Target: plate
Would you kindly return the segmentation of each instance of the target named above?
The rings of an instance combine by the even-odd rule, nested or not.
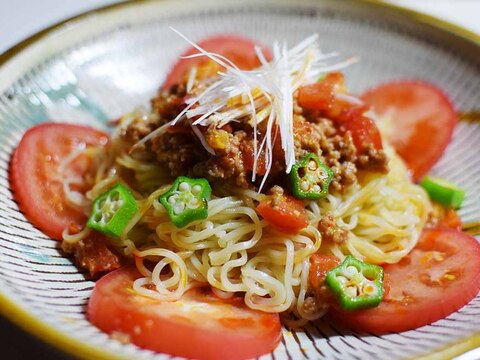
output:
[[[136,107],[145,106],[164,78],[167,70],[186,44],[170,27],[177,29],[194,41],[215,33],[238,33],[268,44],[278,39],[293,44],[313,33],[318,33],[322,49],[359,57],[360,62],[345,70],[349,88],[356,93],[386,80],[412,78],[434,82],[448,93],[459,111],[472,114],[480,102],[479,36],[430,17],[369,1],[248,1],[239,2],[194,1],[190,2],[153,1],[121,3],[85,14],[42,32],[1,56],[0,83],[0,312],[31,333],[72,354],[87,358],[107,358],[164,359],[169,357],[117,342],[93,327],[85,318],[85,306],[94,284],[59,251],[58,243],[48,238],[26,221],[12,197],[8,181],[8,167],[10,156],[26,128],[46,120],[75,122],[106,128],[106,122]],[[417,330],[380,336],[358,333],[320,321],[310,324],[301,331],[284,329],[282,341],[275,351],[263,359],[305,358],[346,359],[381,358],[396,359],[425,357],[450,358],[480,345],[480,295],[470,303],[447,318]],[[440,162],[434,167],[433,174],[455,181],[468,191],[460,216],[473,232],[480,217],[480,124],[471,115],[472,121],[462,121],[455,130],[454,138]]]

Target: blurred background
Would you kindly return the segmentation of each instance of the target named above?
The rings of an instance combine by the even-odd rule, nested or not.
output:
[[[32,34],[57,22],[91,9],[118,2],[119,0],[22,0],[12,1],[2,0],[0,4],[0,53],[1,53]],[[442,18],[480,34],[480,0],[384,0],[387,2],[402,6]]]

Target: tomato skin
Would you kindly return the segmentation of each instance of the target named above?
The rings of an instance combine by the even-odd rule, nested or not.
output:
[[[303,202],[289,195],[281,194],[283,195],[273,195],[273,197],[259,203],[256,209],[259,214],[271,225],[280,231],[289,234],[295,234],[308,225],[308,217]]]
[[[255,174],[262,176],[266,174],[267,168],[267,164],[265,158],[265,151],[262,151],[259,156],[256,165],[255,162],[254,151],[252,142],[248,141],[243,141],[240,146],[241,156],[244,166],[247,171],[251,171],[255,170]]]
[[[318,289],[322,286],[326,277],[328,271],[340,265],[341,261],[338,257],[332,255],[319,253],[316,253],[310,256],[309,284],[312,288]]]
[[[476,239],[455,229],[439,227],[434,229],[424,229],[416,248],[407,256],[398,263],[384,266],[385,274],[389,277],[390,290],[380,305],[376,308],[352,312],[343,311],[337,307],[333,307],[330,314],[330,318],[356,330],[379,333],[397,332],[415,329],[441,319],[458,310],[474,298],[480,289],[480,245]]]
[[[363,114],[368,110],[362,106],[355,106],[344,109],[338,117],[337,121],[345,131],[350,131],[355,146],[359,154],[363,153],[368,146],[372,145],[375,149],[379,150],[383,148],[381,136],[379,131],[374,121]]]
[[[326,75],[326,77],[318,82],[300,87],[298,91],[298,95],[297,99],[300,106],[306,109],[313,110],[317,110],[327,112],[331,112],[335,101],[335,94],[338,92],[344,92],[345,88],[344,81],[344,77],[342,73],[334,72]]]
[[[324,79],[316,83],[300,87],[298,93],[298,102],[301,107],[310,110],[319,111],[326,116],[333,120],[340,128],[342,132],[350,132],[358,154],[362,154],[368,146],[372,145],[376,149],[383,149],[382,140],[375,122],[363,114],[368,111],[368,107],[349,103],[335,96],[338,94],[346,93],[343,74],[339,73],[329,73]]]
[[[461,219],[457,213],[454,209],[446,209],[445,212],[441,218],[439,222],[439,225],[445,227],[454,228],[460,230],[462,226],[462,222]]]
[[[300,87],[298,91],[298,95],[297,99],[300,106],[306,109],[315,110],[326,111],[330,110],[334,101],[335,90],[344,82],[343,76],[339,73],[330,73],[322,80],[318,82]]]
[[[89,271],[90,276],[94,277],[100,273],[109,272],[119,268],[121,265],[120,257],[113,252],[108,247],[108,240],[106,236],[102,234],[92,230],[89,235],[89,236],[74,243],[68,248],[63,250],[70,250],[74,256],[76,264],[80,267]]]
[[[236,35],[216,35],[207,38],[197,43],[202,48],[207,51],[216,53],[226,57],[242,70],[251,70],[261,65],[256,55],[255,50],[256,43],[249,39]],[[190,69],[194,66],[203,67],[204,76],[211,76],[216,74],[221,67],[208,58],[203,56],[198,58],[188,59],[184,59],[180,58],[174,65],[167,76],[162,88],[168,89],[173,85],[182,82]],[[190,47],[180,56],[183,57],[199,53],[197,49]],[[262,46],[263,54],[268,61],[272,58],[270,50]]]
[[[451,102],[445,93],[434,85],[423,81],[407,80],[386,83],[364,93],[361,97],[367,104],[373,107],[380,117],[385,116],[391,117],[393,130],[389,141],[404,160],[411,171],[413,180],[418,181],[427,173],[440,158],[452,137],[454,127],[457,122],[457,115]],[[427,135],[428,133],[428,141],[425,140]]]
[[[208,292],[198,288],[187,292],[183,298],[176,302],[163,302],[136,295],[132,289],[133,280],[141,276],[134,267],[125,267],[110,273],[97,282],[87,307],[87,316],[92,323],[107,333],[122,333],[127,335],[133,343],[143,348],[189,358],[202,359],[243,359],[257,357],[273,350],[279,342],[281,335],[281,326],[278,314],[271,314],[249,309],[239,297],[228,300],[221,300]]]
[[[71,124],[53,123],[42,123],[27,130],[14,153],[10,166],[10,180],[12,190],[20,208],[30,222],[47,235],[56,240],[61,240],[63,230],[73,224],[81,226],[84,224],[86,217],[81,211],[68,207],[63,194],[62,180],[58,174],[60,161],[74,149],[80,146],[105,146],[108,142],[108,136],[104,133],[89,127]],[[89,171],[90,161],[80,157],[67,169],[70,174],[77,176],[83,176]]]

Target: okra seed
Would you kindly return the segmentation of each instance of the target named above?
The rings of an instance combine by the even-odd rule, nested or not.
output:
[[[358,272],[357,268],[354,266],[349,266],[344,269],[343,268],[342,275],[350,279],[355,276]]]
[[[190,200],[190,204],[193,205],[198,205],[199,201],[197,198],[192,198],[194,199]]]
[[[195,195],[196,195],[201,192],[201,188],[202,189],[200,185],[194,185],[192,189],[192,193]]]
[[[182,182],[181,184],[180,182],[179,189],[181,191],[190,191],[190,185],[188,183],[184,182]]]
[[[336,278],[338,282],[344,285],[345,284],[348,282],[347,278],[343,276],[339,276]]]
[[[174,196],[170,196],[172,197],[169,197],[168,202],[169,203],[173,205],[176,203],[176,198]]]
[[[321,190],[320,186],[317,184],[313,186],[313,190],[316,192],[320,192]]]
[[[364,294],[369,295],[374,294],[376,290],[376,286],[372,283],[368,283],[364,285],[362,290]]]
[[[324,179],[328,178],[328,175],[326,171],[320,168],[317,171],[318,177],[323,180]]]
[[[177,214],[178,214],[184,211],[185,207],[185,204],[181,202],[176,204],[173,207],[174,213]]]
[[[302,181],[301,184],[301,189],[304,191],[308,191],[309,187],[309,185],[307,181]]]
[[[194,198],[192,200],[191,199],[187,205],[187,207],[191,209],[195,209],[199,207],[199,203],[198,199]]]
[[[358,294],[357,293],[357,287],[353,286],[348,286],[345,290],[346,295],[353,298],[354,296],[355,298]]]
[[[113,211],[115,212],[120,208],[123,206],[123,200],[121,199],[119,199],[113,203]]]
[[[317,169],[317,165],[315,161],[311,160],[310,162],[309,160],[308,166],[309,170],[315,171]]]

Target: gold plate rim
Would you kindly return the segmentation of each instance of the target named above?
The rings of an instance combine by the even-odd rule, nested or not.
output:
[[[123,359],[120,355],[65,335],[39,318],[17,304],[4,293],[0,292],[0,315],[7,319],[26,332],[53,347],[57,348],[74,357],[88,359],[92,358],[107,359]],[[346,0],[357,6],[374,6],[381,10],[389,9],[405,16],[415,22],[429,25],[435,28],[465,40],[480,49],[480,35],[463,27],[427,14],[381,0]],[[0,54],[0,67],[30,46],[40,41],[56,30],[69,25],[93,15],[99,15],[140,3],[136,0],[127,0],[86,11],[58,22],[35,33]],[[480,346],[480,331],[468,337],[441,347],[417,358],[422,360],[439,359],[450,359]],[[143,0],[142,3],[161,2],[165,0]]]

